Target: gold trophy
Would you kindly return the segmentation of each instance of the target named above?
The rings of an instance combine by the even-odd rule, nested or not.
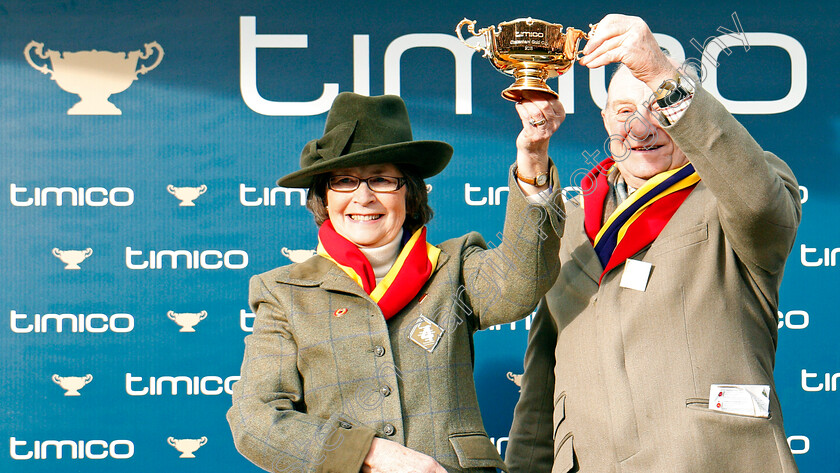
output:
[[[546,83],[547,79],[557,77],[568,71],[579,56],[578,47],[581,39],[589,39],[589,34],[569,26],[564,34],[562,25],[549,23],[528,17],[500,23],[498,27],[491,25],[475,32],[475,21],[464,18],[456,27],[456,34],[465,45],[484,54],[498,70],[505,74],[513,76],[517,81],[502,92],[502,97],[515,102],[521,100],[523,90],[539,91],[558,96]],[[464,25],[473,36],[484,36],[485,46],[477,46],[470,44],[463,38],[461,31]],[[590,32],[596,27],[590,24]]]

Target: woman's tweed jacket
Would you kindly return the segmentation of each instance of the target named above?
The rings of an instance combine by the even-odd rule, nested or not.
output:
[[[227,415],[238,451],[265,470],[279,472],[358,472],[374,436],[389,439],[436,458],[449,472],[491,472],[506,467],[484,431],[473,380],[473,333],[477,330],[523,318],[530,313],[554,281],[559,271],[558,252],[564,216],[559,186],[555,184],[548,204],[530,205],[509,172],[509,194],[502,243],[489,250],[482,237],[475,232],[442,243],[440,259],[429,281],[406,307],[386,323],[376,303],[336,265],[319,256],[253,277],[250,286],[250,304],[256,316],[253,333],[247,337],[240,379],[233,387],[232,407]],[[410,339],[411,331],[425,317],[445,329],[431,353]],[[414,338],[434,342],[435,333],[421,325]],[[551,166],[552,182],[558,183],[555,166]]]

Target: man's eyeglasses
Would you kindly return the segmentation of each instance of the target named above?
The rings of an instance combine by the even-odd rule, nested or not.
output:
[[[361,182],[365,182],[371,191],[384,193],[395,192],[405,185],[406,179],[401,177],[381,176],[374,176],[364,179],[353,176],[340,175],[330,176],[328,180],[328,187],[332,190],[339,192],[354,192],[361,184]]]

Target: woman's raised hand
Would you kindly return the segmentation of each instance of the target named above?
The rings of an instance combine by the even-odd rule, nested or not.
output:
[[[565,119],[565,111],[561,102],[554,96],[544,93],[525,90],[522,94],[522,100],[516,103],[515,108],[522,122],[523,128],[516,140],[517,152],[517,171],[520,176],[531,178],[548,171],[548,153],[549,141],[551,137]],[[532,194],[544,190],[547,186],[535,187],[520,181],[520,186],[526,194]]]

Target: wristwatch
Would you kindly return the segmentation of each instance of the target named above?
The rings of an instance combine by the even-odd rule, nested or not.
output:
[[[680,75],[678,73],[674,78],[663,81],[655,93],[656,102],[659,107],[664,108],[668,107],[677,103],[689,96],[691,93],[682,86]]]
[[[549,173],[547,171],[538,173],[534,178],[527,178],[522,176],[518,174],[518,166],[514,166],[514,175],[518,180],[536,187],[540,187],[545,186],[548,182]]]

